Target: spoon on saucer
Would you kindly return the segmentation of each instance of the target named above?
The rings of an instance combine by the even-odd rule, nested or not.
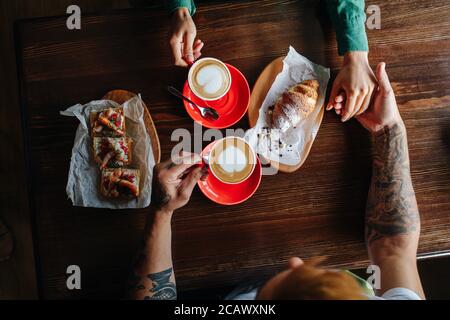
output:
[[[208,107],[202,107],[198,105],[182,94],[182,93],[172,86],[168,86],[167,89],[170,93],[177,97],[187,101],[188,102],[196,107],[200,112],[203,118],[211,120],[217,120],[219,119],[219,115],[215,109]]]

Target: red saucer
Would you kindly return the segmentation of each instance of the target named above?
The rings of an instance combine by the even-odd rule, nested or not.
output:
[[[212,101],[205,101],[195,95],[190,89],[188,82],[186,80],[183,90],[183,94],[191,100],[201,106],[208,106],[213,108],[219,113],[219,120],[208,120],[203,118],[197,108],[192,105],[188,102],[184,101],[184,105],[186,110],[192,119],[203,126],[208,128],[219,129],[230,127],[239,121],[246,113],[249,105],[250,97],[250,91],[248,83],[243,74],[236,68],[228,64],[226,64],[231,74],[232,81],[230,89],[226,95],[218,100]]]
[[[258,156],[256,156],[257,161],[256,166],[251,176],[243,182],[238,184],[226,184],[217,179],[212,173],[209,174],[205,181],[198,180],[198,185],[200,189],[206,197],[215,202],[224,205],[233,205],[241,203],[250,198],[256,191],[260,185],[262,174],[262,168]],[[200,155],[207,154],[215,142],[211,142],[202,152]]]

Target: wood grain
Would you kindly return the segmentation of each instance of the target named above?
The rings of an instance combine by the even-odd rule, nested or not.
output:
[[[16,36],[21,86],[21,110],[24,122],[31,204],[38,260],[38,276],[44,298],[103,298],[120,296],[131,258],[138,243],[147,210],[113,211],[72,207],[65,193],[71,150],[77,124],[76,120],[59,116],[58,111],[76,103],[86,103],[117,87],[141,93],[149,108],[159,134],[163,160],[178,142],[171,137],[175,129],[184,128],[192,132],[194,127],[180,102],[166,93],[165,89],[168,84],[181,88],[188,71],[173,67],[168,41],[169,23],[165,12],[153,10],[128,10],[92,15],[83,15],[82,30],[72,32],[65,29],[65,18],[25,20],[17,24]],[[196,189],[189,204],[175,213],[173,224],[173,254],[178,286],[182,290],[237,283],[246,278],[266,276],[283,267],[289,257],[296,255],[306,258],[317,255],[328,255],[327,266],[351,268],[367,265],[368,260],[363,238],[364,210],[371,171],[370,136],[354,119],[343,125],[333,113],[326,113],[307,161],[296,173],[264,176],[259,189],[249,201],[233,207],[224,207],[209,201]],[[380,61],[385,61],[408,132],[413,181],[422,218],[422,231],[418,256],[450,253],[450,42],[449,25],[450,6],[446,0],[415,2],[395,0],[365,3],[379,5],[382,13],[382,29],[368,31],[372,67]],[[272,60],[287,53],[289,45],[316,63],[328,66],[336,73],[343,60],[337,54],[334,34],[320,1],[261,1],[199,4],[195,20],[199,36],[205,43],[204,56],[216,57],[239,68],[252,86],[264,67]],[[83,291],[68,291],[65,286],[67,265],[78,264],[83,271]],[[248,128],[247,119],[242,119],[234,128]]]

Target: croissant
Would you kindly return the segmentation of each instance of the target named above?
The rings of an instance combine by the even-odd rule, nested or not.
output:
[[[285,91],[277,101],[272,112],[271,123],[271,127],[286,132],[289,128],[297,126],[300,121],[305,118],[314,110],[318,97],[319,82],[316,80],[306,80],[292,87]]]

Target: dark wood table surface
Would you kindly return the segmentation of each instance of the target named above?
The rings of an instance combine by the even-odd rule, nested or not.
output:
[[[170,84],[181,88],[188,71],[173,67],[168,43],[169,19],[163,10],[124,10],[82,17],[82,30],[67,31],[64,17],[24,20],[16,24],[16,37],[28,173],[29,191],[40,294],[44,298],[120,297],[132,255],[139,240],[147,210],[118,211],[73,207],[65,192],[72,145],[78,122],[72,118],[60,116],[58,112],[69,106],[101,98],[107,91],[119,88],[141,93],[154,119],[161,142],[163,158],[168,157],[176,141],[171,141],[171,132],[177,128],[193,129],[193,123],[178,100],[168,95],[164,88]],[[175,213],[173,224],[173,256],[179,290],[186,290],[235,284],[244,278],[266,276],[281,268],[290,256],[309,257],[319,255],[329,256],[326,265],[350,268],[367,266],[368,262],[363,236],[364,210],[371,171],[370,136],[355,120],[342,124],[333,113],[326,113],[311,152],[303,167],[295,173],[264,177],[256,194],[245,203],[234,206],[222,206],[211,202],[196,188],[189,204]],[[450,253],[450,5],[447,0],[418,1],[367,1],[381,6],[381,30],[368,30],[371,65],[385,61],[408,132],[413,181],[422,218],[422,230],[418,256],[425,257]],[[239,68],[252,86],[259,74],[270,61],[285,54],[290,44],[314,62],[331,67],[334,75],[343,61],[337,54],[335,36],[323,7],[318,1],[249,1],[199,5],[195,19],[199,36],[205,43],[204,55],[219,58]],[[80,265],[82,272],[82,290],[69,291],[66,287],[66,267],[73,264]],[[234,127],[248,128],[246,117]]]

